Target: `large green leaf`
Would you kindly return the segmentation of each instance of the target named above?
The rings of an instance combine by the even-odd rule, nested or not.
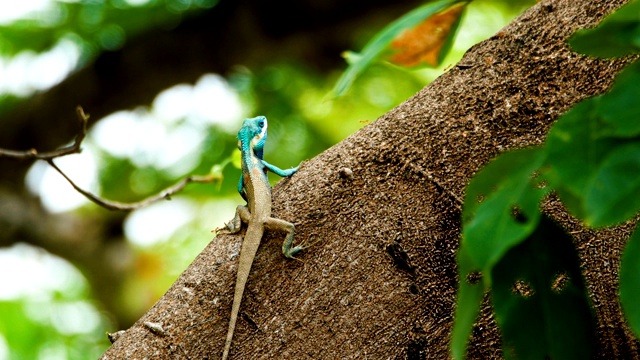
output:
[[[545,146],[548,155],[547,159],[549,170],[546,175],[551,183],[552,187],[557,190],[561,198],[570,211],[578,217],[585,218],[585,207],[583,197],[591,179],[598,170],[603,159],[620,143],[619,139],[603,136],[608,126],[597,114],[597,103],[591,99],[580,103],[563,115],[552,128],[549,132]]]
[[[543,165],[545,153],[541,148],[529,148],[503,154],[494,160],[474,177],[467,188],[463,213],[463,234],[462,243],[467,249],[476,268],[486,272],[495,264],[508,249],[526,238],[535,228],[540,215],[537,205],[546,191],[535,182],[534,173]]]
[[[356,78],[387,48],[391,41],[403,31],[417,25],[425,19],[446,9],[456,4],[470,2],[467,0],[441,0],[430,2],[415,9],[388,25],[371,39],[365,46],[359,55],[351,58],[355,59],[348,67],[337,82],[330,96],[335,97],[343,95],[348,89]]]
[[[492,298],[497,320],[503,335],[503,346],[505,357],[517,359],[586,359],[590,358],[594,329],[593,322],[585,287],[580,271],[578,258],[570,237],[552,221],[543,216],[536,230],[526,241],[511,249],[493,269],[491,275],[493,279]]]
[[[586,213],[585,222],[590,226],[598,227],[618,224],[627,220],[637,213],[640,208],[640,143],[635,142],[624,146],[620,146],[605,159],[586,188],[585,195],[585,207]]]
[[[640,185],[634,185],[637,171],[634,146],[628,146],[640,136],[640,104],[637,100],[640,96],[640,89],[637,85],[640,81],[640,62],[635,62],[619,74],[610,92],[584,101],[573,108],[561,117],[549,133],[546,145],[550,168],[548,176],[553,186],[572,213],[578,217],[584,219],[589,225],[600,226],[610,225],[624,221],[637,212],[640,204],[633,196],[640,193]]]
[[[576,50],[584,54],[601,57],[620,57],[640,52],[640,9],[640,1],[633,0],[628,3],[606,18],[596,28],[578,31],[570,41],[570,45]]]
[[[640,233],[637,228],[628,242],[622,256],[620,271],[620,300],[622,305],[622,309],[628,322],[636,337],[640,338],[640,246]]]
[[[618,74],[614,84],[609,92],[596,99],[596,111],[606,123],[609,126],[603,130],[606,135],[615,136],[625,138],[634,137],[640,135],[640,100],[640,85],[640,62],[636,61]]]

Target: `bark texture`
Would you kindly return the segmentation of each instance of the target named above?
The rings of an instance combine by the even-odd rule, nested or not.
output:
[[[554,120],[575,103],[606,90],[626,61],[603,61],[586,58],[570,51],[565,41],[576,29],[594,25],[626,0],[549,0],[538,3],[493,37],[473,47],[456,66],[413,97],[336,146],[305,163],[293,178],[281,181],[274,190],[274,216],[296,223],[297,242],[316,243],[301,256],[301,261],[287,261],[280,255],[281,235],[267,234],[258,252],[245,294],[230,356],[235,359],[328,359],[447,358],[457,280],[455,258],[460,230],[460,198],[469,179],[487,161],[504,150],[541,143]],[[119,337],[101,359],[216,359],[222,354],[242,233],[236,236],[217,236],[147,314]],[[560,204],[551,201],[547,205],[548,212],[574,234],[597,319],[598,358],[640,358],[639,345],[624,323],[617,300],[619,256],[629,234],[630,226],[599,232],[583,229],[565,213]],[[501,357],[499,334],[487,304],[474,330],[468,358],[483,359]]]

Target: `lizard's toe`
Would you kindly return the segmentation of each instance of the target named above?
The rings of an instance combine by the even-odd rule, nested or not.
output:
[[[226,233],[233,234],[237,233],[241,230],[241,226],[237,226],[232,222],[227,222],[229,223],[225,223],[225,227],[221,229]]]
[[[291,259],[296,259],[295,256],[298,253],[303,250],[307,248],[307,246],[301,245],[288,249],[288,251],[285,251],[284,254],[285,257]]]

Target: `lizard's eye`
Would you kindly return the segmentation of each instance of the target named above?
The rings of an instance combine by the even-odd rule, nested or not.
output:
[[[265,123],[265,121],[264,120],[260,120],[258,123],[259,127],[262,128],[264,127]]]

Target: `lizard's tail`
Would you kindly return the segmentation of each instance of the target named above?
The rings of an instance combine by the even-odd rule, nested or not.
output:
[[[222,356],[222,360],[227,360],[229,353],[231,345],[237,318],[237,316],[239,309],[240,301],[237,301],[237,307],[235,299],[234,299],[232,311],[232,315],[230,319],[229,325],[229,329],[227,334],[227,338],[226,338],[224,351]],[[236,291],[237,294],[237,288]]]
[[[222,360],[227,360],[229,353],[241,302],[253,261],[261,240],[264,230],[262,223],[257,226],[250,224],[243,241],[239,259],[235,291],[227,336],[223,353]]]

